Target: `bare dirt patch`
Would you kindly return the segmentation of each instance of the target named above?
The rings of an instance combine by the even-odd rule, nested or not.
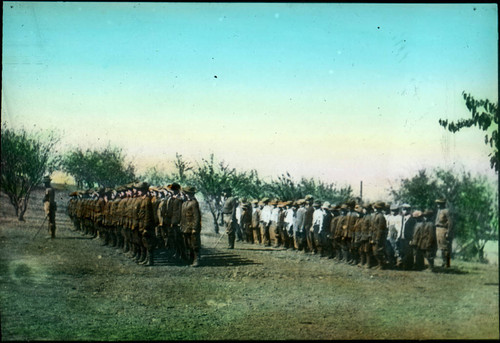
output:
[[[0,198],[0,293],[2,340],[184,340],[389,339],[499,339],[499,313],[498,260],[488,265],[453,261],[451,270],[414,272],[390,270],[372,271],[293,251],[239,243],[234,250],[227,250],[225,238],[214,248],[219,236],[213,234],[210,216],[206,216],[202,232],[202,265],[197,269],[164,259],[159,253],[157,265],[150,267],[136,264],[116,250],[71,230],[69,219],[64,213],[67,192],[58,191],[57,238],[51,241],[44,229],[33,239],[42,222],[41,191],[33,194],[25,223],[18,223],[4,194]]]

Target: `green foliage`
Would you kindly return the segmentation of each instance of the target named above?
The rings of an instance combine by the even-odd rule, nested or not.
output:
[[[54,133],[50,132],[29,133],[23,129],[17,131],[7,127],[6,123],[3,122],[1,136],[1,179],[0,188],[8,196],[11,203],[15,209],[16,215],[20,221],[24,221],[24,216],[32,190],[42,182],[42,178],[45,173],[50,172],[55,168],[56,160],[54,157],[53,150],[59,139]]]
[[[223,204],[223,192],[226,188],[231,187],[238,186],[238,183],[234,181],[234,176],[237,174],[235,169],[230,167],[222,161],[223,162],[216,163],[213,153],[211,154],[209,159],[202,159],[202,161],[193,171],[193,177],[192,181],[197,188],[199,192],[201,192],[209,208],[214,220],[215,231],[218,233],[219,228],[218,221],[220,217]]]
[[[156,167],[149,168],[146,170],[144,174],[139,177],[139,179],[147,182],[152,185],[157,186],[164,186],[170,183],[172,183],[172,176],[167,173],[160,170],[155,166]]]
[[[316,199],[323,201],[327,201],[333,204],[340,204],[352,197],[352,190],[350,186],[338,189],[334,183],[328,183],[312,178],[309,179],[303,178],[298,182],[294,181],[290,174],[288,172],[278,177],[277,181],[272,181],[265,186],[265,195],[269,197],[277,198],[284,201],[301,199],[307,195],[311,195]]]
[[[437,187],[437,181],[430,178],[425,169],[418,171],[417,175],[411,178],[405,178],[401,180],[399,188],[391,188],[390,193],[396,203],[402,203],[406,202],[412,205],[413,208],[423,210],[435,207],[435,199],[440,196]]]
[[[460,131],[463,128],[468,128],[476,125],[480,130],[488,132],[485,136],[485,143],[491,147],[492,151],[489,155],[491,168],[492,168],[498,173],[499,167],[500,169],[499,162],[500,157],[498,148],[499,146],[498,125],[499,119],[499,113],[498,104],[491,103],[488,99],[484,100],[476,100],[469,94],[463,92],[462,94],[467,108],[471,114],[472,118],[466,119],[462,119],[456,122],[452,122],[448,123],[448,120],[439,119],[439,124],[453,133]]]
[[[135,177],[134,167],[131,163],[126,164],[124,155],[121,148],[115,147],[108,146],[101,150],[92,150],[88,149],[84,151],[78,148],[66,154],[63,158],[61,163],[63,170],[74,177],[79,188],[85,187],[90,188],[98,186],[105,187],[113,187],[134,181]]]
[[[453,230],[457,245],[455,254],[465,259],[471,259],[484,260],[484,247],[489,240],[498,240],[498,194],[484,177],[473,177],[469,172],[464,172],[460,175],[456,175],[451,170],[436,169],[430,177],[425,170],[420,170],[417,175],[409,179],[402,179],[399,188],[390,190],[395,202],[406,202],[419,209],[435,208],[435,199],[439,197],[447,198],[447,205],[452,216]]]

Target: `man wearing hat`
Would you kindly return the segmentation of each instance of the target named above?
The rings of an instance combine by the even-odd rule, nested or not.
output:
[[[373,213],[373,208],[371,204],[368,203],[363,206],[363,219],[362,224],[360,230],[361,230],[359,242],[360,246],[359,251],[360,258],[359,267],[371,268],[372,258],[372,251],[370,242],[372,234],[372,224],[374,216]]]
[[[293,224],[294,243],[294,247],[296,251],[300,251],[305,252],[305,245],[304,243],[305,239],[305,235],[304,222],[306,209],[305,208],[305,199],[298,199],[295,204],[296,208],[294,221]]]
[[[448,208],[446,208],[446,201],[443,197],[435,201],[438,207],[436,215],[435,222],[437,241],[437,248],[441,251],[442,261],[443,259],[442,266],[450,269],[452,248],[453,232],[452,219]]]
[[[425,212],[415,211],[414,216],[417,222],[412,240],[410,243],[414,250],[415,261],[414,268],[416,270],[424,270],[424,257],[427,261],[432,271],[434,267],[434,255],[437,244],[434,224],[432,218],[433,214],[433,210],[426,210]]]
[[[55,235],[56,227],[55,218],[57,207],[55,200],[55,192],[50,183],[51,179],[49,175],[43,177],[43,182],[45,186],[45,194],[43,199],[43,203],[45,214],[48,220],[48,230],[51,234],[51,238],[54,239]]]
[[[261,243],[260,230],[260,217],[262,205],[259,201],[255,199],[255,200],[252,201],[252,214],[251,229],[253,237],[252,243],[256,244],[260,244]]]
[[[261,200],[264,206],[262,208],[260,218],[261,243],[265,245],[266,246],[270,246],[270,237],[269,228],[271,220],[272,207],[273,206],[269,205],[270,199],[266,197]]]
[[[180,229],[180,225],[182,205],[184,198],[180,191],[180,184],[174,182],[166,187],[170,192],[170,196],[166,206],[166,215],[163,224],[167,226],[167,243],[175,252],[174,257],[186,259],[185,250],[183,238]]]
[[[279,219],[282,207],[282,205],[278,206],[278,201],[279,200],[275,199],[268,204],[272,206],[270,221],[269,230],[269,234],[271,246],[275,248],[279,247],[281,244],[281,239],[279,231]]]
[[[386,254],[385,250],[385,246],[387,238],[387,226],[385,217],[383,211],[386,206],[384,202],[379,201],[374,204],[375,214],[373,218],[372,227],[372,233],[371,242],[373,254],[377,263],[376,269],[381,269],[385,268],[386,264],[386,260],[385,258]]]
[[[401,219],[402,221],[400,234],[398,238],[398,249],[400,256],[400,260],[399,264],[403,269],[408,270],[413,269],[414,260],[413,251],[409,243],[413,237],[413,234],[416,223],[416,219],[412,216],[411,211],[411,206],[408,204],[403,204],[401,207]]]
[[[312,195],[306,195],[305,200],[306,201],[305,206],[306,211],[304,218],[304,228],[306,241],[307,245],[306,247],[307,251],[313,254],[317,253],[314,243],[313,226],[313,217],[315,209],[314,205],[314,199]],[[317,202],[318,208],[322,203]]]
[[[253,243],[252,217],[252,207],[251,205],[246,198],[243,198],[241,204],[241,217],[240,221],[241,229],[244,241],[247,243]]]
[[[185,247],[187,248],[188,252],[189,263],[194,267],[198,267],[200,260],[201,238],[200,239],[201,225],[201,213],[198,202],[195,196],[196,191],[195,187],[187,186],[182,188],[186,196],[185,200],[182,204],[181,219],[181,229]]]
[[[228,237],[228,249],[234,249],[236,230],[237,230],[237,226],[236,209],[238,205],[238,202],[236,198],[232,196],[232,191],[230,187],[224,190],[223,194],[226,199],[224,203],[222,212],[223,214],[226,230]]]

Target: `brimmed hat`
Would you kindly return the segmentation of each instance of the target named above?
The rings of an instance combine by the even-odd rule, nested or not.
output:
[[[357,213],[361,213],[363,211],[363,207],[359,205],[356,205],[354,209],[354,211],[359,212]]]
[[[397,204],[392,204],[390,205],[390,209],[391,211],[398,210],[400,208]]]
[[[317,206],[320,207],[321,206],[321,202],[319,200],[315,200],[313,203],[313,206]]]
[[[69,196],[77,196],[79,194],[78,191],[76,191],[69,193]]]
[[[250,202],[253,204],[257,204],[260,202],[256,199],[254,199]]]
[[[138,182],[133,185],[133,188],[140,190],[147,191],[149,188],[149,184],[146,182]]]
[[[410,205],[406,203],[405,203],[401,205],[401,208],[411,208],[411,205]]]
[[[421,211],[417,210],[412,213],[412,217],[417,218],[421,217],[423,215]]]
[[[196,188],[192,186],[186,186],[181,189],[186,193],[192,193],[192,194],[196,193]]]
[[[44,183],[52,181],[51,180],[50,175],[45,175],[42,180]]]
[[[295,201],[295,204],[299,206],[304,204],[305,203],[305,199],[299,199]]]
[[[373,206],[375,208],[382,209],[386,207],[386,204],[385,203],[381,201],[377,201]]]
[[[281,201],[277,203],[277,205],[280,209],[281,208],[285,207],[286,202],[281,202]]]
[[[340,207],[340,209],[348,209],[348,205],[344,203],[344,205],[343,203]]]
[[[439,198],[434,201],[437,203],[446,203],[446,199],[443,198]]]
[[[265,197],[261,199],[261,201],[264,205],[265,204],[270,202],[270,199],[267,197]]]
[[[174,183],[167,185],[166,189],[167,188],[169,190],[180,190],[181,187],[180,184],[174,182]]]
[[[325,201],[322,205],[321,207],[324,209],[329,209],[331,204],[327,201]]]

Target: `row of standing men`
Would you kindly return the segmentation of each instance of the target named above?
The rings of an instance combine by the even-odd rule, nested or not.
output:
[[[452,232],[450,216],[444,199],[436,199],[437,210],[411,211],[411,205],[389,206],[382,201],[361,205],[353,201],[334,206],[329,203],[316,200],[310,195],[296,201],[282,201],[267,199],[249,201],[232,196],[231,188],[225,191],[225,200],[222,211],[228,239],[228,249],[234,249],[235,241],[278,247],[316,254],[361,267],[382,269],[393,268],[422,270],[425,266],[424,258],[430,268],[434,268],[434,259],[438,250],[441,250],[444,267],[450,267]]]
[[[84,235],[91,235],[95,238],[101,238],[104,244],[121,250],[138,263],[148,265],[154,265],[154,255],[158,248],[165,248],[172,253],[174,258],[195,266],[199,266],[201,242],[200,235],[202,224],[199,204],[195,196],[196,189],[190,186],[182,187],[176,183],[161,188],[151,187],[145,182],[138,182],[113,189],[109,188],[102,188],[95,190],[78,191],[71,193],[67,209],[67,213],[74,225],[75,230],[79,231]]]

